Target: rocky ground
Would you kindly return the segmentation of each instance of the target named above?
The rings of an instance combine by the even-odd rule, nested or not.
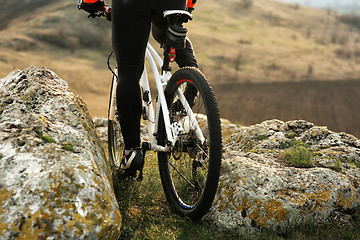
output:
[[[107,139],[107,119],[96,118],[92,121],[87,111],[85,103],[70,91],[67,84],[51,71],[41,67],[31,67],[21,71],[17,70],[0,80],[0,217],[0,238],[13,239],[17,237],[36,238],[116,239],[120,231],[121,217],[112,186],[111,171],[103,150],[101,142]],[[219,228],[237,231],[255,231],[268,228],[280,231],[297,224],[310,221],[315,223],[324,221],[348,223],[355,220],[353,214],[360,209],[360,140],[346,133],[338,133],[302,120],[284,122],[277,120],[271,120],[247,127],[237,126],[226,120],[222,120],[223,140],[223,161],[219,189],[212,208],[205,218]]]
[[[325,127],[314,126],[314,124],[301,120],[285,122],[277,120],[270,120],[253,126],[241,128],[225,140],[222,172],[218,194],[210,214],[208,216],[213,222],[224,228],[236,229],[242,226],[255,229],[270,228],[279,230],[309,221],[315,222],[332,221],[346,221],[351,219],[351,213],[360,206],[360,141],[352,135],[332,132]]]
[[[0,239],[116,239],[120,232],[121,218],[117,202],[112,189],[111,172],[100,141],[84,102],[69,90],[68,84],[57,76],[54,72],[42,67],[31,67],[21,71],[17,70],[0,80]]]

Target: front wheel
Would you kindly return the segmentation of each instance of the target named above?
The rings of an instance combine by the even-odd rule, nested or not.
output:
[[[173,75],[169,81],[165,90],[165,94],[169,110],[170,124],[181,125],[182,130],[175,145],[170,152],[159,152],[158,156],[160,175],[165,194],[169,203],[176,212],[194,220],[200,219],[204,216],[211,206],[216,193],[220,174],[222,147],[221,126],[219,113],[216,101],[213,92],[203,74],[198,69],[187,67],[179,70]],[[200,128],[205,141],[201,141],[195,126],[194,122],[192,122],[179,98],[179,94],[178,89],[182,92],[193,112]],[[166,132],[163,118],[159,117],[158,140],[159,144],[164,146],[166,142]]]

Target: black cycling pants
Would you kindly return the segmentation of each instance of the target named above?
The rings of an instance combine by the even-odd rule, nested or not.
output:
[[[140,146],[140,121],[142,109],[141,93],[139,85],[139,81],[144,67],[145,52],[151,27],[154,38],[160,43],[164,41],[166,34],[167,24],[163,16],[163,11],[168,10],[185,10],[186,0],[112,0],[112,17],[113,29],[112,36],[113,46],[118,65],[119,82],[116,93],[117,95],[117,103],[119,118],[126,149],[136,148]],[[187,39],[186,48],[176,51],[176,61],[179,67],[190,66],[197,67],[197,63],[193,51],[190,40]]]

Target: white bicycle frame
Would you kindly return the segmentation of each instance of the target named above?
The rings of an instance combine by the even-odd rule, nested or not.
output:
[[[163,61],[154,48],[148,43],[146,51],[146,58],[149,63],[154,76],[158,94],[155,110],[154,110],[149,83],[146,67],[144,65],[144,70],[140,81],[140,85],[142,89],[143,99],[143,106],[145,109],[147,116],[147,126],[149,139],[150,149],[157,151],[168,152],[170,148],[175,146],[176,142],[184,131],[182,125],[178,122],[170,123],[169,112],[164,92],[167,83],[171,77],[171,73],[168,71],[162,71]],[[181,90],[177,88],[177,94],[186,112],[189,119],[189,123],[193,123],[189,127],[195,131],[201,143],[205,142],[204,136],[197,122],[196,117]],[[118,80],[117,77],[117,69],[114,70],[116,75],[113,76],[112,89],[110,101],[109,120],[115,120],[116,98],[116,88]],[[166,146],[160,146],[157,142],[156,135],[158,128],[158,122],[160,113],[161,111],[164,121],[167,139],[167,143]]]

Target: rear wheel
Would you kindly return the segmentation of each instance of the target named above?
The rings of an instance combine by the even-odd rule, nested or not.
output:
[[[120,167],[120,162],[122,155],[124,151],[124,143],[121,132],[119,122],[116,120],[109,120],[108,123],[108,145],[109,155],[110,165],[113,171]]]
[[[216,193],[220,174],[222,146],[221,129],[219,113],[214,95],[207,81],[202,73],[198,70],[194,68],[182,68],[175,73],[169,81],[165,90],[165,94],[169,110],[170,120],[171,124],[181,125],[182,131],[179,138],[171,152],[159,152],[158,156],[161,179],[168,202],[177,213],[184,215],[194,220],[198,220],[204,216],[211,206]],[[181,90],[185,96],[196,117],[198,123],[205,138],[205,142],[201,142],[199,137],[195,130],[194,123],[190,121],[179,99],[177,89]],[[165,146],[166,140],[166,133],[164,124],[164,120],[160,116],[158,131],[158,140],[159,144]]]
[[[120,124],[118,120],[118,117],[116,103],[116,99],[114,96],[117,83],[117,82],[114,75],[114,77],[112,83],[110,95],[109,107],[108,120],[108,146],[110,165],[113,171],[118,170],[120,166],[120,163],[123,152],[125,147],[123,137],[121,131]]]

